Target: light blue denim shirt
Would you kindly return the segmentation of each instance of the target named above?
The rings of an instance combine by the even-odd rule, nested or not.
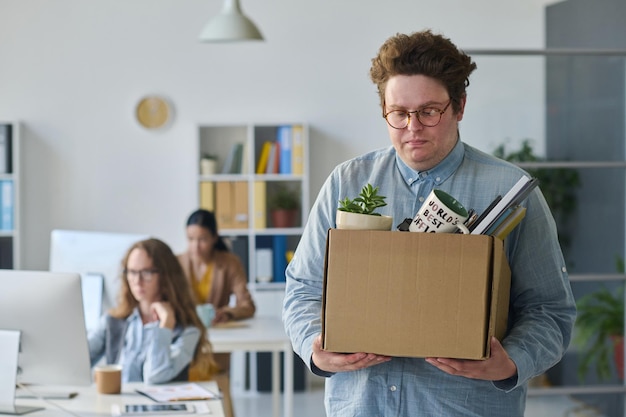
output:
[[[575,304],[552,216],[541,192],[536,188],[523,203],[527,210],[526,218],[506,237],[505,248],[512,273],[509,322],[503,346],[518,368],[517,378],[493,382],[448,375],[419,358],[394,358],[388,362],[357,371],[332,374],[326,381],[325,404],[327,415],[334,417],[428,416],[523,417],[528,380],[555,365],[561,358],[569,344],[576,313]],[[378,210],[382,214],[394,216],[394,228],[406,218],[412,218],[433,188],[440,188],[455,197],[467,208],[473,208],[480,214],[498,194],[504,195],[525,172],[514,165],[495,158],[459,141],[451,153],[439,164],[429,171],[415,172],[402,162],[392,147],[374,151],[345,162],[335,168],[322,187],[312,209],[296,252],[286,271],[287,282],[283,310],[283,322],[296,352],[310,368],[313,340],[321,331],[322,290],[325,244],[328,228],[335,228],[335,216],[339,199],[356,197],[367,182],[380,187],[380,194],[386,196],[388,205]]]
[[[122,365],[122,382],[134,382],[143,381],[149,384],[165,383],[171,381],[192,361],[196,347],[200,337],[200,332],[195,326],[190,326],[182,330],[180,336],[173,341],[173,330],[166,328],[161,328],[158,321],[143,324],[139,313],[137,309],[126,319],[127,323],[123,346],[118,364]],[[90,331],[88,337],[90,357],[92,366],[102,358],[105,353],[107,332],[106,315],[103,315],[97,327]]]

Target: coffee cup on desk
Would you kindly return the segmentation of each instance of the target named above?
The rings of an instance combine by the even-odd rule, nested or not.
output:
[[[463,224],[467,219],[469,215],[466,209],[455,198],[443,191],[438,189],[433,189],[418,211],[409,227],[409,232],[448,233],[453,233],[459,230],[466,235],[470,233],[466,226]]]
[[[94,368],[94,377],[97,389],[98,392],[102,394],[119,394],[121,391],[121,377],[122,367],[119,365],[99,365]]]
[[[210,327],[213,320],[215,316],[215,309],[213,305],[209,303],[204,304],[200,304],[196,306],[196,311],[201,321],[206,328]]]

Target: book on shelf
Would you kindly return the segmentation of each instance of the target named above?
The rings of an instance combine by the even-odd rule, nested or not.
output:
[[[278,173],[283,174],[292,174],[292,127],[289,125],[282,125],[277,128],[277,142],[279,146],[280,153],[279,158],[279,166]]]
[[[0,230],[9,231],[14,230],[14,199],[13,180],[0,180]]]
[[[523,174],[522,176],[511,188],[493,207],[481,220],[477,220],[470,234],[485,234],[489,229],[506,211],[509,208],[520,203],[524,199],[520,199],[521,196],[525,197],[535,188],[538,183],[538,181]]]
[[[271,147],[268,162],[265,173],[268,174],[277,174],[279,168],[280,148],[280,144],[275,141],[271,143]]]
[[[215,210],[215,183],[208,181],[202,181],[200,184],[200,208],[208,210],[214,212]]]
[[[292,125],[292,148],[291,155],[292,159],[291,168],[292,173],[298,175],[302,175],[304,172],[304,131],[303,126],[299,125]]]
[[[274,235],[273,238],[273,258],[274,280],[276,282],[286,282],[285,272],[287,265],[286,254],[287,256],[287,236],[283,235]]]
[[[267,216],[266,195],[267,189],[265,181],[255,181],[254,184],[253,197],[254,201],[253,224],[255,229],[265,229],[267,226]]]
[[[256,174],[264,174],[266,171],[270,153],[272,146],[272,141],[265,141],[262,146],[259,158],[256,169]]]
[[[0,124],[0,173],[12,173],[12,126],[9,124]]]
[[[233,209],[233,228],[247,228],[248,226],[249,213],[248,202],[248,181],[237,181],[229,183],[232,187],[231,198],[232,198],[231,205]]]
[[[218,229],[231,229],[234,225],[234,220],[233,215],[234,209],[232,205],[232,190],[230,182],[221,181],[216,183],[215,190],[215,215],[218,226]]]
[[[222,174],[234,174],[241,173],[242,161],[243,147],[242,143],[237,142],[232,145],[222,168]]]
[[[249,158],[249,144],[248,142],[244,142],[242,146],[242,150],[240,160],[240,166],[239,173],[244,174],[248,174],[250,170],[248,158]]]

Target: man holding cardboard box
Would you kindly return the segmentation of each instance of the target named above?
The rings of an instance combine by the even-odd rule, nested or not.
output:
[[[404,240],[417,254],[393,258],[403,232],[333,233],[339,199],[356,196],[365,184],[377,185],[389,204],[378,211],[394,217],[396,225],[416,213],[433,188],[445,190],[465,206],[481,214],[498,193],[503,195],[526,173],[518,167],[495,158],[460,141],[458,125],[464,113],[469,76],[477,65],[448,39],[427,30],[409,35],[399,34],[386,40],[373,60],[370,75],[378,91],[392,146],[374,151],[338,165],[325,182],[314,205],[296,253],[288,267],[283,320],[295,350],[314,373],[327,377],[325,403],[328,416],[494,416],[523,417],[528,380],[559,362],[569,343],[576,313],[575,305],[551,212],[538,188],[523,201],[527,217],[502,242],[487,235],[449,235],[449,241],[433,240]],[[466,317],[459,312],[454,320],[439,322],[436,316],[420,327],[413,326],[428,313],[419,307],[424,303],[431,309],[443,304],[462,312],[460,305],[478,298],[478,304],[489,306],[502,294],[502,284],[510,279],[508,318],[500,338],[488,337],[486,350],[474,358],[462,349],[451,359],[433,343],[428,348],[395,355],[394,348],[409,339],[421,347],[421,342],[460,332],[466,323],[478,322],[478,328],[491,328],[497,308],[485,308],[487,316]],[[334,320],[352,318],[354,326],[343,329],[344,339],[358,342],[347,352],[332,348]],[[361,304],[352,304],[351,297],[346,297],[343,309],[325,304],[337,296],[327,283],[345,278],[346,294],[362,293]],[[353,272],[336,266],[337,258],[367,260],[366,256],[378,256],[381,261]],[[357,347],[368,345],[367,340],[381,338],[373,329],[384,329],[388,342],[374,352]],[[467,282],[483,267],[483,292],[468,291],[476,286]],[[482,238],[483,251],[468,255],[473,246],[467,239]],[[458,263],[459,253],[470,262]],[[386,308],[374,310],[374,302]],[[423,270],[436,276],[423,277]]]

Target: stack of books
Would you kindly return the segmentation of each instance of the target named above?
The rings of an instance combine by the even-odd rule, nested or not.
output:
[[[502,240],[519,224],[526,214],[526,208],[520,205],[521,203],[538,184],[538,179],[526,177],[524,174],[513,187],[503,196],[497,196],[481,215],[468,225],[471,234],[483,234],[495,236]]]

